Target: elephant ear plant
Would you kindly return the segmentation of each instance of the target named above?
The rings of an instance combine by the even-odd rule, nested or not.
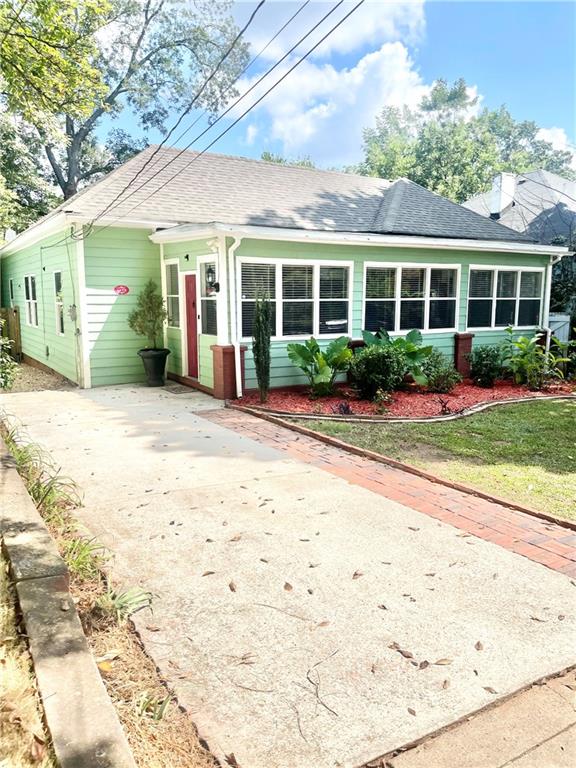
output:
[[[128,319],[128,325],[135,333],[147,339],[148,346],[138,351],[144,365],[148,386],[163,386],[165,382],[165,376],[166,360],[171,351],[159,345],[163,337],[163,327],[167,318],[167,314],[162,297],[158,291],[155,283],[150,279],[139,294],[136,307],[130,313]]]
[[[314,337],[302,344],[292,343],[287,345],[288,356],[293,363],[305,373],[311,388],[311,393],[314,398],[333,394],[335,380],[338,374],[346,372],[349,368],[353,353],[348,345],[349,341],[348,337],[342,336],[332,341],[323,351]]]
[[[362,331],[363,339],[367,347],[375,346],[385,347],[390,346],[403,354],[406,362],[406,373],[410,375],[416,384],[424,386],[428,383],[428,379],[423,370],[422,365],[428,358],[432,352],[433,346],[422,346],[422,335],[418,329],[411,330],[405,337],[398,337],[393,339],[385,329],[381,329],[375,334],[368,331]]]

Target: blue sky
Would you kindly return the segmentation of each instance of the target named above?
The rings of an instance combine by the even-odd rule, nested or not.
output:
[[[576,5],[572,2],[488,2],[404,0],[369,0],[249,115],[210,150],[259,158],[264,149],[292,157],[309,156],[321,166],[342,166],[361,159],[362,127],[372,125],[377,112],[386,104],[417,104],[436,78],[464,78],[479,98],[480,105],[495,108],[505,103],[515,118],[535,120],[544,130],[542,135],[559,147],[576,144]],[[247,74],[240,87],[245,88],[335,4],[314,0]],[[250,28],[248,37],[256,53],[299,7],[301,2],[268,0]],[[242,26],[255,6],[253,2],[236,2],[234,9],[236,20]],[[321,28],[322,35],[354,5],[347,2]],[[211,133],[192,147],[200,150],[228,124],[224,120]],[[118,124],[136,133],[140,133],[133,118],[125,112]],[[259,87],[242,103],[242,110],[263,91]],[[272,76],[277,79],[296,59],[291,59]],[[184,145],[200,131],[200,123],[179,146]],[[151,134],[149,140],[158,141],[162,136]],[[275,81],[267,79],[265,89]]]

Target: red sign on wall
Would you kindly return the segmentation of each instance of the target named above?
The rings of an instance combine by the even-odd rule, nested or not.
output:
[[[116,295],[125,295],[129,293],[129,287],[125,285],[116,285],[113,289]]]

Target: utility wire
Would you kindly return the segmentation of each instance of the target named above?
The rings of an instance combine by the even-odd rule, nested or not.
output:
[[[333,13],[337,10],[344,0],[340,1],[331,9],[274,64],[261,76],[240,96],[205,129],[199,134],[194,139],[140,185],[123,199],[121,203],[125,202],[161,173],[208,132],[229,113],[259,85],[264,80],[308,37]],[[294,69],[306,58],[341,24],[361,5],[366,1],[362,0],[347,14],[312,48],[281,78],[263,95],[265,96],[284,79]],[[218,136],[216,140],[220,138],[239,122],[252,108],[262,101],[262,96],[247,110],[223,132]],[[92,225],[117,205],[108,204],[92,221]],[[192,126],[178,137],[179,141]],[[215,143],[213,142],[203,150],[202,154]]]

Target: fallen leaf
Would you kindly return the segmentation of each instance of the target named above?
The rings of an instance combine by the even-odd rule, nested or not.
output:
[[[436,574],[433,572],[429,572],[431,573],[426,573],[425,576],[430,577],[434,577]]]
[[[537,622],[546,623],[546,620],[535,616],[531,616],[530,619]]]
[[[377,667],[376,663],[372,663],[371,668],[371,673],[374,674],[376,673]]]
[[[284,590],[287,591],[291,591],[293,590],[293,586],[290,583],[286,582],[284,584]]]
[[[493,694],[497,694],[497,691],[493,688],[490,686],[484,686],[483,688],[489,693]]]
[[[235,757],[234,753],[230,753],[229,755],[225,755],[225,760],[227,764],[233,768],[240,768],[240,766]]]
[[[216,573],[213,571],[207,571],[203,573],[202,576],[203,577],[211,575],[213,575]]]
[[[229,541],[232,542],[236,542],[240,540],[241,540],[242,536],[243,535],[239,534],[230,539]]]
[[[409,707],[408,706],[408,711],[412,716],[416,716],[416,712],[413,708]]]
[[[480,640],[475,644],[475,648],[478,652],[479,651],[483,650],[484,647]]]
[[[400,647],[397,642],[392,642],[388,647],[393,650],[399,650],[400,648]]]
[[[107,660],[105,660],[97,664],[98,668],[102,673],[107,674],[111,672],[113,668],[111,661]]]
[[[236,586],[234,582],[232,581],[228,584],[229,588],[232,592],[236,592]]]
[[[120,656],[120,651],[116,650],[112,650],[98,657],[97,656],[95,660],[97,664],[100,664],[101,662],[112,661]]]
[[[379,606],[378,604],[378,608],[384,610],[388,610],[387,608],[384,604],[380,604]]]
[[[452,661],[451,659],[443,658],[434,662],[434,665],[449,665],[453,662]]]
[[[268,560],[264,558],[260,558],[260,561],[264,563],[268,563],[269,562]]]
[[[157,632],[161,631],[161,628],[157,625],[149,624],[151,625],[146,625],[146,629],[149,631],[153,632]]]
[[[419,531],[420,529],[418,527],[408,526],[408,529],[414,531]]]
[[[357,579],[364,575],[362,571],[357,570],[353,573],[352,578],[353,579]]]
[[[318,626],[316,627],[324,627],[329,625],[330,623],[330,621],[329,620],[325,620],[316,625]]]
[[[33,761],[39,763],[43,761],[46,755],[46,745],[44,739],[38,735],[34,734],[32,743],[30,749],[30,756]]]
[[[419,663],[419,669],[425,669],[429,666],[430,666],[429,662],[426,660],[423,661]]]
[[[565,615],[561,614],[557,616],[559,621],[563,621],[565,619]]]
[[[413,659],[414,657],[412,653],[408,651],[402,649],[398,649],[398,652],[405,658],[409,659]]]
[[[442,684],[442,688],[444,689],[448,689],[450,686],[450,681],[449,679],[445,679]]]
[[[315,568],[319,566],[321,564],[319,563],[310,563],[309,566],[309,568]]]

